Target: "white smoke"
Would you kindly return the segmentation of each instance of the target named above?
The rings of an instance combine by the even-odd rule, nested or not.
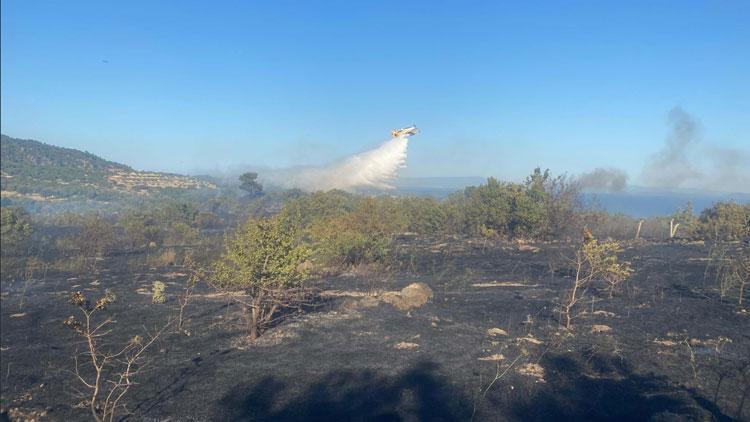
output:
[[[290,169],[270,171],[264,175],[263,182],[277,187],[288,189],[297,188],[309,192],[336,189],[351,191],[362,189],[393,189],[390,183],[394,180],[399,169],[405,167],[408,143],[408,138],[393,138],[374,149],[347,157],[339,161],[323,167],[301,167]]]

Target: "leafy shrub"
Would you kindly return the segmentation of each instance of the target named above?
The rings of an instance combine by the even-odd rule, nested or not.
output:
[[[91,257],[105,254],[115,245],[115,235],[111,223],[107,221],[102,217],[97,214],[92,214],[84,217],[82,223],[80,231],[73,239],[73,243],[76,249],[85,257]]]
[[[192,245],[198,242],[200,233],[199,229],[205,224],[215,223],[217,220],[209,221],[207,214],[201,215],[195,205],[183,202],[173,201],[161,206],[139,210],[130,210],[121,217],[120,223],[130,244],[130,248],[136,249],[145,248],[150,245]]]
[[[695,216],[692,203],[689,202],[682,207],[678,208],[674,214],[670,218],[670,226],[674,233],[670,233],[670,237],[685,238],[693,238],[700,235],[701,229],[699,219]]]
[[[317,192],[310,194],[299,195],[287,201],[284,208],[285,212],[289,215],[294,215],[299,221],[301,227],[308,228],[321,221],[328,220],[345,215],[353,210],[362,198],[340,190],[333,190],[326,192]]]
[[[601,242],[594,237],[589,230],[585,228],[583,243],[576,249],[571,261],[573,266],[572,270],[574,275],[573,282],[565,298],[563,298],[561,312],[565,319],[565,327],[570,329],[573,317],[573,308],[583,299],[590,284],[596,281],[602,281],[606,282],[611,297],[616,287],[630,276],[632,270],[628,263],[619,262],[617,254],[621,251],[619,243],[609,240]]]
[[[521,184],[499,182],[493,178],[489,178],[486,184],[465,189],[462,194],[453,194],[448,201],[457,205],[463,215],[465,233],[472,235],[498,235],[511,238],[516,237],[530,237],[534,238],[558,236],[563,235],[564,229],[571,224],[578,202],[578,189],[574,184],[568,183],[564,177],[553,178],[548,170],[543,172],[538,168]]]
[[[452,215],[448,206],[433,198],[413,197],[415,198],[403,198],[399,200],[398,204],[400,212],[405,219],[406,229],[410,232],[415,232],[421,234],[432,234],[448,232],[452,226]]]
[[[0,237],[2,244],[2,249],[4,253],[22,247],[25,242],[30,238],[32,231],[32,221],[30,216],[23,208],[17,207],[2,207],[0,210]]]
[[[158,281],[154,281],[152,291],[152,303],[166,303],[166,294],[165,296],[166,286],[164,282]]]
[[[328,266],[346,266],[378,262],[383,262],[390,252],[394,236],[406,228],[406,221],[400,210],[396,201],[388,198],[363,198],[352,211],[334,218],[321,219],[312,226],[311,231],[316,257],[321,264]]]
[[[301,244],[298,222],[287,220],[283,214],[268,218],[250,218],[241,229],[225,241],[225,250],[221,258],[213,264],[213,280],[217,287],[224,289],[242,289],[249,297],[249,301],[243,303],[248,320],[250,338],[255,339],[264,325],[270,322],[277,311],[290,303],[293,289],[299,287],[306,274],[302,268],[302,264],[309,256],[309,249]]]
[[[161,244],[166,236],[165,232],[165,228],[157,217],[152,212],[137,210],[132,210],[123,215],[120,222],[130,243],[130,248],[144,248],[151,244]]]
[[[701,213],[700,219],[703,234],[708,238],[716,240],[740,240],[750,237],[750,205],[742,205],[732,202],[719,202]]]

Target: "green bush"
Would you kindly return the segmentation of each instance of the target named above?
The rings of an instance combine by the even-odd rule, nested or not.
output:
[[[271,321],[275,313],[291,299],[289,292],[300,285],[306,274],[302,265],[307,259],[310,253],[308,248],[301,243],[298,221],[290,220],[285,214],[267,218],[252,218],[232,237],[226,238],[224,254],[213,265],[213,281],[220,289],[243,290],[249,297],[249,302],[242,302],[248,318],[250,337],[254,340],[263,326]]]
[[[326,192],[317,192],[310,194],[303,194],[291,199],[286,202],[284,209],[288,215],[294,215],[299,219],[300,225],[304,228],[310,228],[318,222],[340,217],[352,211],[363,198],[337,189]]]
[[[23,209],[18,207],[4,207],[0,209],[0,239],[2,243],[2,248],[3,252],[7,252],[14,251],[24,245],[29,239],[33,230],[32,220],[28,213]]]
[[[538,168],[521,184],[500,182],[493,178],[489,178],[486,184],[467,188],[462,192],[450,196],[446,204],[454,206],[463,222],[463,232],[470,235],[490,236],[497,235],[509,238],[520,237],[540,238],[560,237],[571,232],[570,226],[576,226],[579,203],[578,199],[579,191],[577,185],[571,183],[563,176],[553,178],[548,170],[543,172]]]
[[[137,210],[132,210],[125,213],[120,219],[120,223],[130,244],[130,248],[136,249],[140,248],[144,248],[151,244],[158,245],[162,244],[166,236],[165,229],[158,218],[152,212]]]
[[[72,242],[73,245],[83,257],[93,257],[99,255],[104,255],[110,251],[114,246],[116,241],[112,223],[97,214],[91,214],[83,217],[81,223],[80,231],[73,237]]]
[[[394,235],[405,230],[407,223],[397,201],[389,198],[362,198],[352,211],[336,217],[325,219],[319,219],[310,229],[317,261],[326,266],[347,266],[378,262],[383,262],[390,252]]]
[[[166,302],[166,297],[165,293],[166,289],[166,284],[161,281],[153,281],[152,299],[152,303],[158,303],[158,304]]]
[[[452,215],[448,205],[433,198],[416,197],[410,198],[401,198],[398,203],[401,213],[406,221],[406,230],[422,234],[432,234],[448,232],[452,227]]]
[[[742,205],[732,202],[718,202],[711,207],[703,211],[700,217],[701,229],[704,236],[714,240],[741,240],[750,237],[750,205]]]

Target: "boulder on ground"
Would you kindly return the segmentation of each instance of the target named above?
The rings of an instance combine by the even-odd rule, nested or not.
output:
[[[418,282],[408,285],[399,292],[386,292],[383,296],[383,301],[390,304],[403,311],[408,311],[412,309],[421,307],[429,301],[433,296],[432,289],[425,283]]]

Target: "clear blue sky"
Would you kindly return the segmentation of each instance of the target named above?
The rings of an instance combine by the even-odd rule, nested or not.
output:
[[[120,1],[54,1],[2,0],[2,131],[6,134],[89,151],[142,169],[184,172],[245,164],[273,166],[320,163],[379,144],[392,128],[416,123],[424,132],[411,141],[406,176],[489,175],[518,180],[538,165],[560,172],[580,173],[598,166],[622,167],[636,180],[646,157],[659,149],[667,132],[666,115],[676,105],[700,119],[706,140],[729,147],[748,148],[750,138],[750,1],[552,1],[548,2],[378,1]]]

